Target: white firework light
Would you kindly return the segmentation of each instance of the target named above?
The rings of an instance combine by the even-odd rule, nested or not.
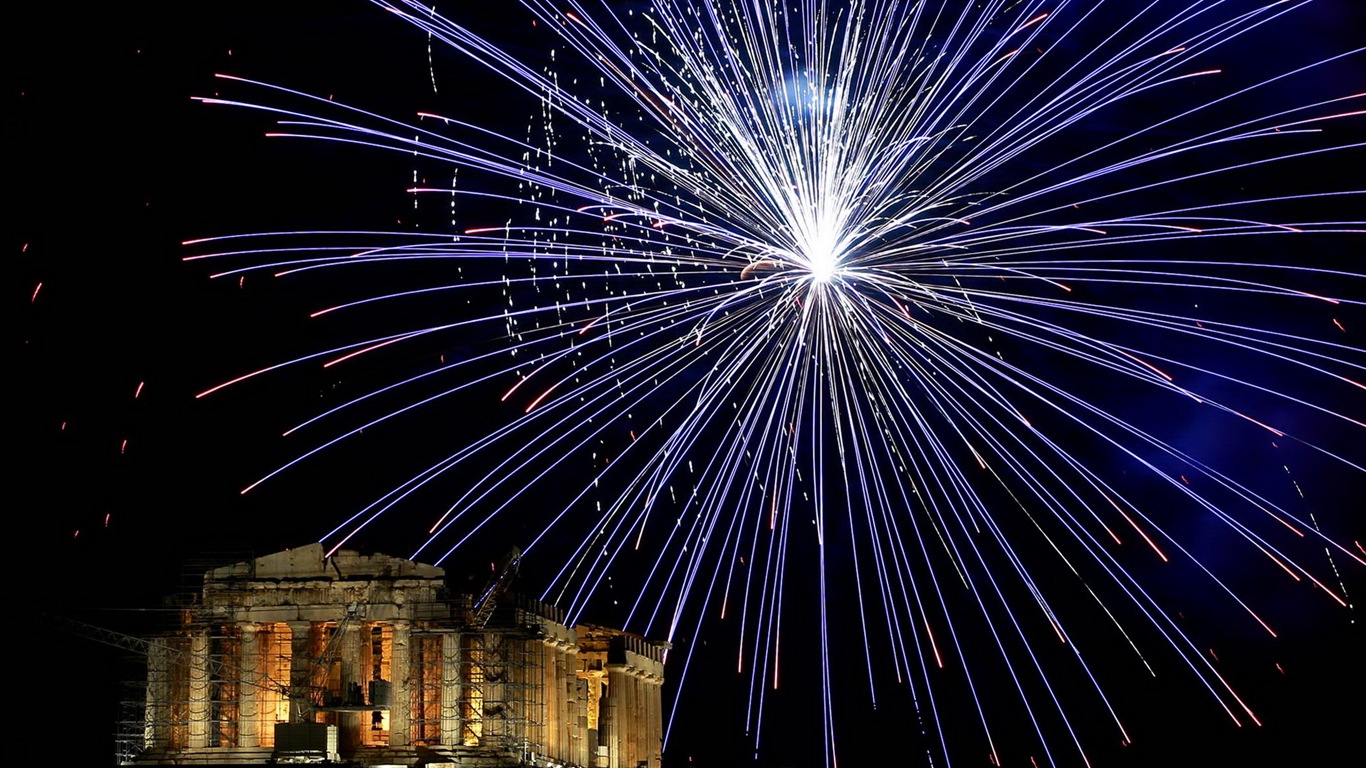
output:
[[[1137,670],[1178,667],[1234,723],[1257,723],[1256,710],[1143,576],[1180,567],[1233,608],[1250,633],[1280,631],[1195,543],[1196,526],[1219,528],[1230,551],[1304,588],[1305,600],[1351,608],[1342,575],[1366,564],[1360,544],[1320,529],[1314,504],[1240,468],[1246,446],[1304,456],[1339,483],[1361,487],[1364,355],[1348,333],[1363,304],[1362,275],[1332,255],[1359,245],[1364,224],[1332,213],[1361,205],[1360,181],[1313,176],[1362,155],[1362,93],[1317,94],[1323,74],[1366,49],[1310,57],[1285,70],[1234,78],[1219,63],[1233,43],[1266,36],[1308,2],[1091,2],[895,0],[596,3],[523,1],[519,18],[535,28],[546,54],[519,55],[416,2],[376,3],[426,33],[436,53],[478,62],[540,113],[522,134],[454,110],[401,122],[274,85],[225,76],[223,88],[265,92],[251,101],[203,98],[275,114],[279,134],[395,150],[460,180],[411,190],[458,211],[454,229],[277,233],[196,240],[194,258],[227,262],[219,276],[306,273],[323,280],[380,265],[439,279],[401,290],[371,289],[314,315],[404,317],[402,306],[438,297],[447,317],[354,338],[243,376],[204,394],[293,365],[358,366],[401,350],[458,344],[466,351],[331,404],[296,428],[315,442],[257,483],[324,456],[351,438],[458,402],[490,416],[440,430],[451,440],[439,456],[321,537],[333,548],[424,515],[416,558],[439,562],[515,520],[526,559],[554,560],[542,593],[575,620],[592,613],[613,573],[632,583],[627,628],[677,642],[709,631],[740,640],[735,662],[750,684],[749,729],[759,741],[768,691],[781,684],[785,611],[814,606],[827,763],[837,743],[836,656],[857,656],[847,688],[915,700],[931,755],[952,758],[944,712],[969,712],[981,739],[966,750],[999,763],[1000,700],[1011,700],[1049,763],[1086,761],[1075,712],[1102,713],[1115,741],[1128,741],[1121,707],[1088,656],[1087,642],[1117,644]],[[695,643],[678,643],[669,667],[686,684]]]

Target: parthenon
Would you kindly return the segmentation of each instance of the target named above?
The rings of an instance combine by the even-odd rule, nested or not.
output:
[[[669,645],[591,624],[568,627],[555,607],[516,595],[508,588],[507,569],[515,567],[515,552],[477,595],[451,590],[443,568],[383,555],[342,550],[328,557],[320,545],[310,545],[206,571],[198,598],[181,609],[176,627],[148,644],[145,701],[120,759],[124,765],[235,765],[315,762],[364,766],[581,766],[585,768],[658,768],[661,757],[663,660]]]

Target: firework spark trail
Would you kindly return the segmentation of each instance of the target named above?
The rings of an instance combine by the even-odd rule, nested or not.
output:
[[[1350,448],[1366,420],[1357,400],[1335,399],[1290,377],[1359,390],[1366,359],[1357,345],[1223,315],[1229,296],[1293,307],[1361,308],[1361,273],[1298,263],[1173,258],[1166,249],[1233,238],[1363,234],[1362,221],[1307,218],[1300,208],[1366,193],[1342,188],[1174,204],[1166,192],[1366,147],[1346,131],[1361,124],[1360,93],[1209,120],[1209,116],[1364,52],[1356,48],[1173,107],[1127,128],[1086,139],[1087,123],[1128,103],[1226,79],[1214,54],[1309,3],[1284,1],[1234,9],[1222,2],[1151,3],[1107,29],[1098,3],[993,0],[979,5],[881,0],[779,4],[656,0],[646,14],[578,1],[521,3],[558,46],[552,66],[533,66],[417,2],[375,3],[497,75],[541,105],[544,135],[523,140],[451,117],[422,112],[423,128],[268,83],[224,76],[227,85],[265,90],[264,103],[216,97],[201,102],[257,109],[279,120],[278,136],[382,149],[488,176],[489,187],[407,190],[511,207],[505,224],[468,226],[447,237],[378,231],[282,233],[191,242],[225,249],[189,257],[234,263],[216,277],[262,272],[298,277],[369,266],[442,265],[471,270],[437,285],[372,292],[314,312],[314,318],[379,310],[427,295],[501,296],[502,308],[339,345],[250,373],[202,394],[300,363],[356,364],[390,348],[501,327],[487,348],[332,405],[288,432],[332,431],[251,488],[370,429],[490,385],[520,412],[426,465],[323,536],[333,549],[463,473],[414,555],[451,540],[438,563],[525,505],[587,454],[593,466],[544,518],[524,551],[564,558],[543,592],[577,622],[617,569],[641,569],[627,625],[696,639],[713,619],[734,623],[751,696],[746,723],[759,750],[767,699],[779,685],[797,556],[814,558],[825,762],[833,765],[838,732],[832,592],[852,590],[869,700],[876,702],[884,657],[928,724],[931,759],[955,755],[940,709],[944,668],[965,687],[993,762],[1003,761],[985,647],[995,654],[1046,758],[1065,746],[1090,763],[1042,643],[1062,642],[1124,743],[1131,737],[1072,630],[1084,614],[1034,574],[1050,552],[1149,673],[1155,673],[1139,636],[1153,633],[1236,723],[1253,711],[1118,547],[1136,533],[1163,564],[1180,558],[1273,636],[1252,602],[1183,542],[1180,522],[1152,508],[1158,492],[1106,474],[1104,456],[1127,461],[1183,508],[1202,513],[1285,572],[1347,603],[1299,554],[1260,527],[1268,519],[1360,566],[1366,559],[1321,530],[1317,520],[1143,425],[1117,394],[1135,388],[1286,438],[1353,474],[1366,470]],[[1277,409],[1322,418],[1341,449]],[[614,104],[561,86],[595,79]],[[1211,303],[1212,309],[1172,309],[1167,293]],[[695,642],[682,655],[683,680],[692,668]],[[561,121],[584,138],[569,150]],[[1082,138],[1056,161],[1060,140]]]

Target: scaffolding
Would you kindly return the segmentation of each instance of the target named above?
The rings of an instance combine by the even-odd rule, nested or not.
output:
[[[290,628],[283,624],[253,628],[257,653],[243,653],[242,628],[189,622],[173,634],[144,642],[147,676],[123,702],[117,740],[120,764],[147,762],[139,758],[166,755],[185,750],[218,750],[248,746],[242,736],[254,733],[250,747],[275,748],[274,724],[297,721],[343,727],[347,718],[361,718],[359,747],[382,747],[390,742],[393,627],[373,621],[351,631],[362,644],[362,662],[370,679],[349,685],[336,650],[346,645],[347,627],[332,623],[315,625],[309,633],[310,665],[305,686],[290,683],[292,639]],[[414,628],[408,648],[409,744],[420,746],[452,745],[508,756],[529,756],[540,752],[542,694],[539,639],[534,623],[493,623],[476,632],[463,625]],[[254,698],[242,696],[243,685],[257,689]]]
[[[466,626],[456,630],[430,629],[415,631],[412,637],[410,742],[416,746],[457,745],[463,753],[472,750],[496,754],[519,763],[528,761],[542,750],[543,700],[540,641],[533,625],[487,626],[475,632]]]
[[[105,640],[140,653],[147,671],[143,680],[126,682],[128,693],[121,703],[116,738],[117,758],[121,764],[136,763],[144,755],[182,748],[211,750],[237,747],[245,734],[259,734],[259,747],[273,747],[273,724],[290,718],[291,698],[288,677],[292,647],[288,627],[266,627],[254,631],[260,637],[253,653],[244,653],[241,628],[188,620],[174,632],[149,639],[118,635],[105,630]],[[243,711],[244,689],[253,689],[252,707]],[[306,697],[310,702],[316,697],[310,692]]]
[[[609,749],[606,726],[598,724],[598,701],[607,691],[607,668],[656,669],[650,690],[622,678],[617,684],[623,707],[633,701],[640,715],[616,715],[651,723],[645,701],[658,701],[660,645],[633,638],[652,659],[608,658],[606,640],[625,648],[617,630],[566,627],[558,609],[508,590],[507,567],[479,593],[450,594],[441,569],[409,561],[347,552],[341,562],[286,553],[216,569],[205,575],[203,592],[174,604],[170,626],[143,639],[92,628],[86,634],[137,652],[146,663],[146,675],[124,702],[116,741],[119,761],[123,765],[341,763],[357,766],[411,764],[416,758],[482,766],[547,765],[608,766],[607,753],[633,756],[641,750],[624,742]]]

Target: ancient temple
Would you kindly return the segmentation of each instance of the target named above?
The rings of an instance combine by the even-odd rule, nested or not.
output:
[[[211,765],[329,763],[357,766],[582,766],[586,768],[658,768],[661,752],[663,657],[667,645],[601,626],[566,626],[555,607],[515,595],[508,586],[517,561],[513,552],[484,587],[467,593],[449,588],[443,568],[392,557],[343,551],[326,558],[320,545],[313,545],[210,570],[204,576],[202,593],[182,611],[175,629],[150,640],[144,714],[122,762],[132,765]]]

